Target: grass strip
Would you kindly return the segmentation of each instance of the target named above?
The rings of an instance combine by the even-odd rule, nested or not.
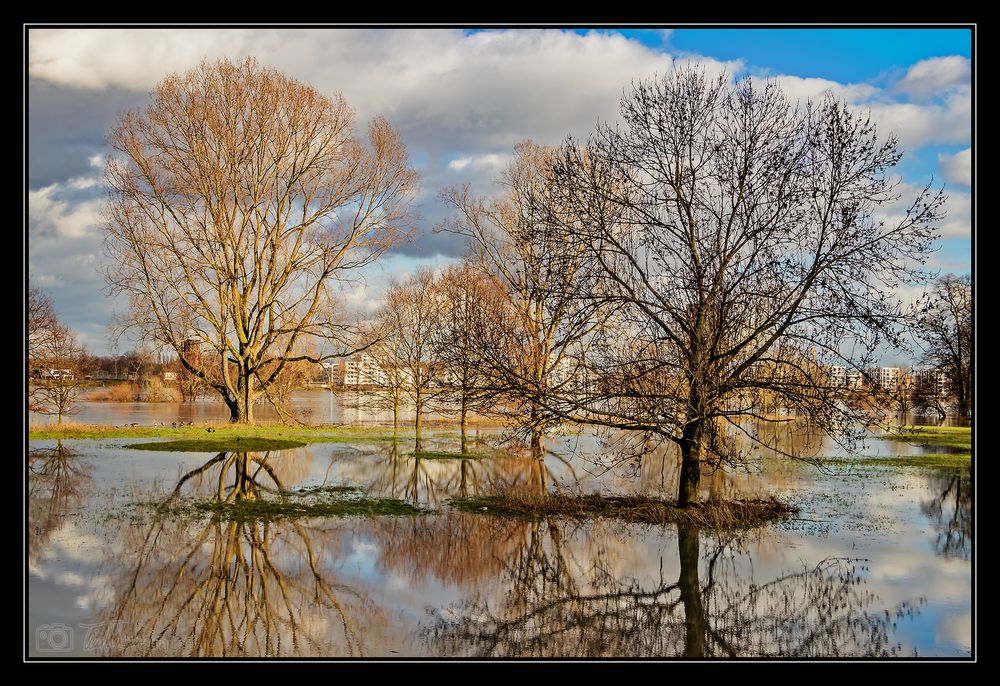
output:
[[[601,517],[629,522],[651,524],[680,524],[712,529],[733,529],[752,528],[780,520],[798,511],[797,507],[770,498],[696,503],[684,508],[679,507],[673,502],[639,495],[621,496],[607,496],[595,494],[573,496],[556,494],[539,495],[499,494],[497,495],[462,498],[453,498],[449,503],[456,509],[474,513],[533,519],[552,517],[589,518]]]

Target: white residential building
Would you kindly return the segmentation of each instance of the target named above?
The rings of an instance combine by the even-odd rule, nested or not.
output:
[[[901,370],[897,367],[880,367],[865,369],[865,375],[868,382],[874,387],[887,391],[893,391],[898,384]]]
[[[385,386],[388,382],[388,376],[374,358],[367,354],[363,354],[345,360],[343,382],[345,386]]]
[[[830,367],[830,380],[831,386],[838,388],[843,388],[847,386],[847,369],[843,366],[835,365]]]

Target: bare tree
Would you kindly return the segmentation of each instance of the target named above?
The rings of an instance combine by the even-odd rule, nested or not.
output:
[[[936,552],[946,558],[970,559],[973,540],[974,525],[972,476],[971,467],[960,469],[940,469],[928,475],[926,480],[933,497],[921,503],[921,512],[928,517],[934,529],[935,535],[934,548]]]
[[[128,311],[119,321],[121,331],[132,331],[173,350],[186,370],[205,380],[226,402],[234,422],[251,422],[254,401],[275,381],[289,362],[329,360],[330,354],[295,354],[298,343],[342,341],[350,335],[333,293],[337,281],[368,264],[397,239],[405,225],[416,175],[408,166],[406,150],[397,132],[380,117],[369,124],[367,146],[355,135],[354,114],[340,95],[329,97],[249,58],[236,65],[222,59],[164,79],[156,86],[146,109],[124,113],[109,137],[116,153],[105,168],[109,194],[105,234],[108,265],[105,276],[111,292],[128,296]],[[184,342],[194,339],[218,355],[218,375],[187,360]]]
[[[29,409],[40,414],[56,416],[57,424],[61,424],[65,416],[75,414],[78,410],[77,401],[83,390],[87,368],[88,357],[86,351],[69,328],[57,323],[46,330],[43,337],[44,341],[36,352],[39,368],[36,375],[29,388]]]
[[[532,451],[541,455],[544,436],[559,419],[541,411],[549,395],[560,391],[577,372],[581,355],[578,349],[597,322],[594,317],[579,316],[578,310],[585,305],[579,271],[585,250],[562,241],[558,228],[572,224],[555,193],[553,170],[556,149],[526,141],[515,146],[515,158],[497,180],[503,193],[490,201],[473,195],[468,185],[443,191],[442,199],[457,211],[441,228],[467,237],[475,260],[486,277],[500,283],[503,301],[494,303],[476,334],[481,346],[480,364],[493,380],[491,385],[515,399],[509,418],[530,432]]]
[[[662,557],[659,579],[622,578],[608,563],[607,538],[552,520],[511,525],[511,534],[493,539],[504,543],[500,578],[506,591],[499,599],[484,591],[440,613],[424,630],[425,641],[438,653],[486,658],[525,658],[633,656],[638,657],[751,657],[894,656],[901,650],[895,636],[897,620],[915,615],[920,602],[906,601],[886,608],[865,586],[864,559],[826,558],[811,568],[788,569],[767,580],[755,578],[753,566],[742,564],[739,540],[733,537],[702,548],[700,530],[687,526],[678,526],[676,577],[667,575]]]
[[[898,377],[896,381],[889,390],[889,393],[894,410],[904,417],[913,407],[914,396],[917,383],[913,370],[905,366],[900,368]]]
[[[496,395],[491,388],[487,367],[482,358],[488,354],[486,345],[479,335],[483,330],[483,319],[496,297],[496,284],[472,264],[467,261],[443,271],[437,283],[442,307],[439,326],[434,337],[435,358],[442,364],[442,377],[446,392],[444,396],[447,403],[443,408],[459,415],[462,453],[468,453],[467,422],[469,411],[485,413]]]
[[[336,534],[293,521],[272,522],[249,519],[233,521],[215,517],[195,525],[167,512],[156,512],[148,524],[124,527],[116,554],[108,557],[103,568],[114,591],[113,601],[101,610],[101,621],[95,629],[109,656],[146,656],[179,655],[206,656],[365,655],[368,637],[361,627],[383,626],[385,619],[363,594],[332,574],[323,561],[338,555]],[[268,453],[221,453],[183,475],[162,507],[189,493],[204,493],[217,503],[234,503],[257,499],[266,493],[285,501],[289,494]]]
[[[829,366],[836,363],[855,369],[867,367],[878,345],[903,346],[900,329],[904,314],[894,288],[923,281],[927,276],[914,268],[932,251],[943,195],[924,188],[897,224],[877,219],[879,208],[897,197],[889,172],[901,157],[894,136],[881,141],[872,122],[831,97],[796,107],[775,83],[729,82],[687,66],[651,82],[639,82],[621,99],[622,126],[600,126],[585,148],[568,139],[555,170],[557,206],[573,210],[560,226],[564,251],[575,256],[581,248],[586,252],[586,292],[611,312],[588,346],[587,372],[569,395],[538,397],[549,415],[640,432],[679,445],[681,462],[678,502],[685,506],[698,500],[701,468],[745,458],[746,445],[734,441],[734,433],[756,440],[747,420],[789,421],[795,416],[851,445],[862,436],[862,422],[878,418],[878,408],[842,401],[843,390],[830,383]],[[776,414],[760,411],[766,398],[777,406]]]
[[[969,417],[972,407],[972,375],[973,353],[971,300],[972,296],[971,276],[957,276],[948,274],[939,278],[921,301],[914,332],[923,345],[922,363],[944,374],[947,384],[947,395],[955,402],[960,416]]]
[[[28,357],[29,369],[33,370],[37,365],[37,361],[46,345],[48,336],[54,327],[58,325],[58,321],[51,298],[46,292],[35,286],[30,286],[28,291],[26,332],[28,345]]]
[[[364,338],[369,341],[377,341],[365,351],[375,368],[379,370],[381,378],[377,388],[357,397],[358,402],[368,410],[391,410],[394,432],[398,432],[400,425],[400,413],[407,401],[411,384],[411,378],[406,364],[400,362],[395,345],[381,340],[381,326],[386,322],[381,322],[369,328]]]
[[[437,290],[433,271],[421,269],[405,282],[392,282],[387,290],[382,308],[378,311],[376,318],[380,341],[372,350],[389,379],[389,392],[402,388],[415,407],[415,451],[420,452],[422,448],[421,432],[424,415],[433,399],[441,392],[440,377],[440,363],[435,357],[434,339],[440,324],[441,300]],[[398,403],[394,408],[394,418],[398,416]]]

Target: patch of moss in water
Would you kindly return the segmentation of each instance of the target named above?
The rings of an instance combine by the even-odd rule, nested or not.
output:
[[[450,503],[455,509],[482,514],[534,519],[556,516],[575,518],[592,518],[601,517],[634,523],[657,524],[675,523],[696,526],[708,529],[747,529],[781,520],[798,511],[797,507],[772,499],[738,500],[697,503],[685,508],[678,507],[675,503],[645,496],[605,496],[598,494],[575,496],[552,494],[546,496],[502,494],[498,495],[451,499]]]
[[[210,453],[233,452],[259,452],[303,447],[305,443],[296,440],[253,437],[224,437],[167,441],[132,444],[123,446],[129,449],[176,452],[205,452]]]
[[[239,522],[254,521],[270,521],[284,519],[372,516],[412,516],[426,514],[424,510],[399,500],[359,498],[353,499],[325,499],[308,502],[267,499],[260,498],[229,502],[219,501],[189,501],[171,505],[160,505],[156,508],[159,513],[179,517],[197,517],[206,515],[216,519]]]
[[[442,451],[419,451],[410,454],[419,459],[437,459],[441,460],[448,459],[472,459],[477,460],[489,457],[486,453],[466,453]]]

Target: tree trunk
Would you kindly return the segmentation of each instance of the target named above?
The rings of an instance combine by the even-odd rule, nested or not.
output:
[[[467,401],[463,394],[460,419],[461,449],[461,453],[465,455],[468,451],[467,437],[466,433],[467,429]]]
[[[687,526],[678,526],[678,552],[680,564],[680,574],[678,580],[681,600],[684,606],[685,622],[685,657],[705,657],[707,625],[699,576],[699,562],[700,556],[699,529]]]
[[[249,374],[242,372],[237,384],[237,391],[234,398],[227,398],[226,403],[231,412],[230,423],[253,423],[253,418],[252,414],[253,406],[253,400],[250,381]]]
[[[681,455],[681,465],[678,489],[678,506],[687,507],[698,502],[701,471],[700,462],[702,446],[702,437],[700,427],[696,424],[688,424],[684,429],[682,439],[680,443]]]
[[[235,463],[234,496],[236,500],[250,500],[256,498],[256,485],[250,470],[249,458],[247,453],[238,453]]]
[[[964,418],[971,416],[971,408],[970,387],[964,383],[959,387],[958,402],[958,408],[960,416]]]
[[[422,452],[421,430],[423,405],[419,391],[416,397],[415,431],[415,452]]]
[[[533,429],[531,434],[530,445],[532,457],[537,460],[544,460],[544,433],[539,429]]]

